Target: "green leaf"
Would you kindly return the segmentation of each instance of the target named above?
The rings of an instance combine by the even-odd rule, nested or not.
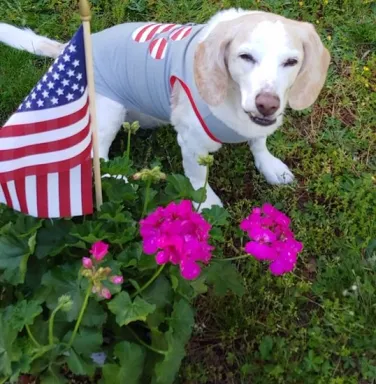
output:
[[[71,372],[77,375],[93,376],[95,369],[94,363],[89,363],[85,361],[82,357],[77,354],[73,348],[72,348],[68,351],[69,355],[66,360],[69,368]]]
[[[83,326],[94,327],[100,327],[104,324],[107,319],[107,314],[104,308],[97,301],[91,300],[90,300],[86,309],[82,320],[82,324]]]
[[[113,178],[102,178],[102,184],[103,190],[105,194],[110,202],[120,203],[125,202],[134,202],[137,198],[137,193],[134,187],[130,184],[121,179],[120,180]],[[103,205],[100,209],[102,210]]]
[[[77,262],[76,263],[66,264],[53,268],[45,274],[43,276],[41,284],[49,289],[46,296],[47,305],[49,309],[54,309],[60,296],[65,295],[69,295],[73,302],[73,306],[69,312],[60,313],[58,314],[65,317],[70,322],[77,319],[84,297],[84,293],[81,288],[77,279],[81,263]]]
[[[175,302],[173,310],[169,324],[173,331],[174,338],[180,341],[184,345],[187,343],[191,335],[194,322],[194,313],[192,308],[190,304],[184,299],[180,299],[179,301]]]
[[[122,263],[123,268],[125,268],[131,266],[136,266],[141,257],[142,253],[142,244],[139,242],[132,242],[131,244],[127,245],[121,253],[114,257],[116,259]]]
[[[157,363],[155,367],[156,383],[159,384],[173,384],[177,374],[180,368],[181,363],[185,355],[185,351],[184,346],[181,342],[172,336],[170,332],[166,333],[168,345],[168,349],[164,358],[161,362]]]
[[[221,296],[225,295],[229,289],[240,297],[244,294],[244,287],[241,282],[242,278],[234,266],[229,262],[222,261],[220,262],[214,262],[206,269],[207,279],[208,282],[214,285],[214,289],[215,293]]]
[[[148,315],[154,312],[156,306],[149,303],[137,296],[133,302],[132,301],[128,293],[123,291],[124,292],[119,293],[115,298],[108,303],[108,306],[111,312],[116,315],[116,320],[119,325],[122,326],[138,320],[145,321]]]
[[[103,340],[101,329],[95,328],[96,329],[90,328],[86,328],[80,327],[80,328],[73,343],[73,347],[76,352],[80,355],[88,357],[92,354],[100,351]],[[67,341],[69,340],[72,333],[72,330],[63,338]]]
[[[262,360],[267,360],[271,357],[271,353],[273,348],[274,343],[272,337],[268,336],[264,336],[262,340],[259,347],[260,352]]]
[[[21,331],[25,325],[31,325],[34,323],[34,319],[42,312],[42,308],[39,303],[35,301],[30,301],[28,302],[25,300],[17,302],[17,303],[13,310],[11,326],[18,331]]]
[[[36,234],[35,233],[29,237],[23,238],[10,235],[4,235],[0,237],[0,269],[4,269],[3,277],[5,280],[14,285],[22,284],[24,281],[27,268],[27,263],[30,256],[34,251]]]
[[[206,198],[206,191],[202,188],[195,190],[192,185],[189,179],[182,175],[177,174],[173,174],[166,177],[167,184],[165,192],[172,200],[181,199],[189,199],[199,203],[202,199],[204,201]],[[204,197],[204,199],[201,198]]]
[[[17,236],[15,237],[29,237],[35,233],[36,233],[38,229],[42,226],[43,220],[37,219],[31,216],[23,215],[19,215],[17,218],[16,222],[11,226],[10,231],[13,234]]]
[[[48,256],[54,256],[60,253],[64,249],[69,246],[77,243],[77,239],[68,234],[72,227],[72,222],[65,220],[49,220],[45,222],[43,227],[38,231],[37,238],[36,255],[38,259],[42,259]]]
[[[217,205],[210,207],[210,209],[206,208],[202,210],[202,213],[205,219],[213,226],[224,226],[228,224],[228,219],[230,215],[226,209]]]
[[[131,175],[134,171],[132,169],[132,161],[127,158],[125,154],[122,156],[118,156],[108,161],[101,160],[101,174],[107,174],[115,176],[121,175],[123,176],[127,176]],[[124,185],[124,181],[122,179],[117,181],[120,183],[121,181]],[[108,178],[103,178],[102,182],[107,179]]]
[[[50,367],[47,372],[43,374],[40,379],[40,383],[43,384],[63,384],[68,383],[68,381],[65,377],[61,375],[59,371],[59,367]]]
[[[143,372],[145,353],[142,347],[141,347],[136,344],[125,341],[116,345],[114,351],[115,356],[119,359],[119,364],[105,364],[102,370],[103,379],[102,379],[101,383],[106,384],[136,384],[140,383],[140,379]]]
[[[155,304],[156,308],[162,308],[171,303],[172,299],[172,294],[173,294],[171,286],[169,282],[165,276],[159,276],[143,293],[142,291],[142,296],[148,303]]]
[[[12,361],[18,361],[19,357],[17,351],[14,350],[14,344],[17,338],[18,334],[17,330],[11,326],[12,320],[11,315],[12,311],[12,306],[5,311],[0,312],[0,371],[2,375],[8,376],[12,374]]]
[[[124,206],[117,204],[113,202],[106,202],[101,206],[101,210],[96,213],[96,218],[99,220],[116,223],[133,223],[133,219],[129,212],[124,211]]]

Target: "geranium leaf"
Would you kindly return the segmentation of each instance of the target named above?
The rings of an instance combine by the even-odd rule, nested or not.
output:
[[[100,329],[96,328],[95,329],[91,328],[83,328],[81,327],[77,334],[75,339],[73,343],[73,347],[76,352],[80,355],[90,357],[92,353],[96,353],[100,351],[103,340],[102,334]],[[69,340],[72,333],[72,330],[63,338],[67,341]]]
[[[166,277],[160,275],[156,281],[152,284],[143,292],[142,291],[142,296],[148,303],[155,304],[157,308],[162,308],[171,303],[172,297],[172,289],[170,284]]]
[[[206,270],[207,281],[212,284],[213,284],[215,293],[221,296],[225,295],[229,289],[230,290],[241,297],[244,292],[244,287],[240,280],[242,280],[241,276],[236,269],[231,263],[225,261],[221,262],[213,262]]]
[[[72,348],[68,351],[69,355],[66,360],[69,368],[71,372],[77,375],[93,376],[93,375],[95,371],[95,367],[92,361],[90,363],[86,361],[83,357],[79,356],[73,348]]]
[[[162,361],[156,364],[155,369],[155,378],[154,382],[158,384],[173,384],[177,374],[180,368],[181,363],[185,355],[184,343],[182,345],[181,341],[173,337],[170,330],[166,335],[168,345],[168,349]]]
[[[121,175],[123,176],[127,176],[131,175],[134,171],[133,172],[132,165],[133,165],[131,160],[127,158],[128,157],[124,155],[122,156],[118,156],[108,161],[105,161],[101,159],[101,173],[103,174],[107,174],[115,176]],[[123,180],[119,180],[119,182],[124,182]],[[103,181],[106,179],[105,177]]]
[[[34,301],[29,301],[24,300],[17,302],[13,309],[11,326],[16,330],[21,331],[25,325],[31,325],[34,323],[34,319],[42,312],[42,308],[38,302]]]
[[[68,383],[68,381],[65,377],[61,375],[59,371],[59,367],[50,367],[47,372],[43,374],[40,379],[40,383],[43,384],[63,384]]]
[[[177,174],[173,174],[166,177],[167,185],[165,189],[165,193],[173,200],[180,199],[188,199],[192,200],[196,202],[200,202],[206,199],[206,191],[202,188],[195,190],[192,185],[189,179],[182,175]]]
[[[20,284],[24,282],[29,257],[34,252],[36,232],[29,237],[23,238],[12,235],[4,235],[0,237],[0,269],[4,270],[3,275],[4,280],[14,285]]]
[[[125,202],[131,202],[135,201],[138,197],[136,191],[132,185],[127,183],[122,179],[119,180],[114,178],[102,178],[102,184],[103,190],[109,201],[118,203]],[[101,209],[102,211],[102,206]]]
[[[82,325],[90,327],[101,327],[105,322],[107,318],[107,314],[103,307],[96,301],[92,300],[90,300],[84,314],[82,321]]]
[[[215,205],[210,208],[206,208],[202,210],[202,213],[204,217],[211,225],[216,226],[223,226],[228,224],[228,219],[230,215],[226,209],[222,207]]]
[[[54,256],[58,254],[65,248],[71,245],[77,244],[77,239],[68,234],[72,227],[72,222],[65,220],[50,220],[45,222],[43,227],[38,231],[37,238],[36,255],[39,260],[48,256]]]
[[[12,327],[12,320],[11,315],[12,309],[10,306],[7,310],[0,312],[0,371],[2,375],[8,376],[12,374],[12,361],[19,361],[19,356],[16,356],[14,349],[14,344],[16,340],[18,335],[18,331]]]
[[[60,296],[65,295],[69,295],[73,302],[72,309],[68,312],[64,312],[63,314],[69,322],[77,319],[83,300],[84,294],[77,280],[78,272],[81,263],[77,262],[76,263],[66,264],[54,268],[43,275],[41,284],[49,289],[46,298],[48,308],[53,309],[55,308]]]
[[[116,259],[121,262],[123,267],[125,268],[131,266],[136,266],[142,254],[142,246],[140,242],[132,242],[131,244],[127,245],[121,253],[114,257]]]
[[[136,344],[124,341],[116,345],[114,351],[115,356],[119,359],[119,364],[106,364],[103,366],[102,373],[103,377],[101,381],[102,384],[136,384],[140,383],[140,378],[143,372],[145,353],[142,347],[141,347]]]
[[[181,299],[174,303],[173,311],[170,319],[169,324],[173,332],[174,337],[178,340],[184,345],[187,343],[191,335],[194,322],[194,313],[192,307],[185,299]]]
[[[113,300],[108,303],[108,306],[111,312],[116,315],[116,322],[121,326],[126,325],[134,321],[140,320],[145,321],[148,315],[154,312],[156,306],[149,303],[137,296],[133,302],[128,293],[123,291],[117,295]]]

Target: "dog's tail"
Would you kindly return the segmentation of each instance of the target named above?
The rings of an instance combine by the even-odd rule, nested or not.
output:
[[[4,23],[0,23],[0,42],[17,49],[27,51],[34,54],[54,58],[58,57],[65,47],[66,44],[38,35],[29,29],[23,29]]]

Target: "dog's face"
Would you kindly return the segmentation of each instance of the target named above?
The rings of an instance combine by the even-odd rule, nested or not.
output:
[[[262,127],[274,125],[288,103],[294,109],[300,110],[309,107],[316,99],[325,81],[330,59],[329,53],[323,45],[313,26],[307,23],[298,22],[283,18],[279,16],[260,12],[239,17],[233,20],[220,23],[197,48],[195,59],[195,77],[198,90],[205,101],[212,106],[218,106],[225,100],[230,86],[238,88],[240,95],[241,108],[252,122]]]

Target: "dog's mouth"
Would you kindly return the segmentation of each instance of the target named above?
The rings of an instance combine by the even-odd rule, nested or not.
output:
[[[261,126],[268,126],[272,125],[276,123],[276,119],[275,118],[273,119],[259,117],[251,115],[250,114],[250,119],[255,123]]]

